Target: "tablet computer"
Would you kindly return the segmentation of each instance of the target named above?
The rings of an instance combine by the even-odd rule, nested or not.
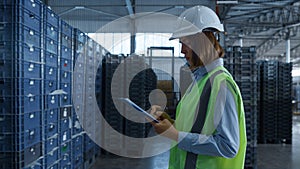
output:
[[[140,107],[133,102],[128,98],[118,98],[121,100],[125,102],[138,111],[142,113],[144,114],[142,115],[144,115],[152,120],[157,123],[159,123],[159,122],[156,118]]]

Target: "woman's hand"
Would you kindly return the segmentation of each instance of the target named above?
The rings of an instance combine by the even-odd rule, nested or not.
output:
[[[151,108],[151,112],[149,113],[155,117],[155,118],[159,120],[159,123],[156,123],[152,121],[151,123],[153,126],[156,132],[157,133],[161,135],[169,138],[176,141],[178,140],[178,132],[173,125],[174,121],[174,120],[170,118],[170,117],[167,113],[163,112],[162,108],[160,106],[154,105]]]
[[[151,110],[150,114],[156,118],[156,119],[161,121],[165,119],[169,120],[173,125],[174,121],[165,111],[164,113],[163,109],[159,106],[157,105],[153,105],[151,108]]]
[[[173,125],[168,119],[164,119],[164,120],[158,122],[160,123],[151,122],[151,123],[153,126],[156,132],[157,133],[165,137],[167,137],[175,141],[178,141],[178,132]]]

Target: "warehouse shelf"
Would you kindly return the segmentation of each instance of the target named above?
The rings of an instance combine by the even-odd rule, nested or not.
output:
[[[0,68],[1,72],[0,77],[0,87],[1,95],[0,104],[1,108],[0,117],[0,128],[2,132],[0,139],[1,145],[0,153],[1,161],[0,168],[9,168],[13,169],[22,168],[28,169],[37,168],[83,168],[86,164],[93,165],[94,159],[85,164],[84,157],[84,149],[88,148],[91,149],[95,147],[95,143],[89,144],[85,147],[83,136],[84,132],[74,112],[71,98],[73,90],[73,67],[74,59],[81,55],[82,67],[82,71],[79,78],[82,97],[86,90],[90,94],[96,90],[90,87],[86,88],[84,79],[89,79],[89,73],[94,75],[97,67],[85,67],[85,62],[92,66],[96,60],[102,62],[102,56],[103,48],[93,40],[89,39],[88,44],[87,53],[84,49],[88,38],[86,34],[74,28],[61,19],[49,8],[43,5],[40,1],[32,0],[23,0],[5,1],[0,2],[0,27]],[[95,151],[90,155],[95,157],[97,153]],[[93,59],[95,53],[98,59]],[[80,104],[84,103],[84,97],[82,101]],[[7,164],[2,164],[5,160]],[[86,53],[89,57],[85,57]],[[95,84],[91,82],[87,84]],[[87,74],[84,72],[88,70]]]

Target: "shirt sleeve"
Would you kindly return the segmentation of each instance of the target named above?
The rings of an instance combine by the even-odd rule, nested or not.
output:
[[[215,156],[219,156],[227,158],[233,158],[237,154],[239,147],[239,128],[238,115],[235,101],[233,95],[229,89],[228,89],[224,83],[222,83],[218,95],[215,106],[214,124],[216,128],[216,132],[212,135],[208,136],[203,134],[183,132],[179,132],[178,141],[179,139],[178,147],[183,150],[197,154]]]

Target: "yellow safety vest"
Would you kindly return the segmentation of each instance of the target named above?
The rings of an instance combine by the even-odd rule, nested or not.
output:
[[[238,87],[232,77],[228,72],[223,66],[220,66],[207,73],[196,85],[190,86],[190,92],[185,93],[177,107],[176,112],[176,117],[175,126],[177,130],[187,132],[191,132],[191,130],[195,125],[197,126],[197,120],[195,124],[192,123],[195,121],[195,114],[203,89],[205,85],[208,81],[217,71],[222,72],[214,76],[211,88],[211,92],[209,97],[207,109],[205,119],[201,133],[208,136],[214,134],[215,130],[214,123],[214,111],[216,99],[222,82],[226,82],[227,86],[233,94],[237,108],[239,124],[239,133],[240,141],[239,150],[237,154],[234,158],[227,158],[214,156],[202,155],[200,154],[196,155],[196,164],[194,164],[196,169],[243,169],[244,165],[247,141],[246,136],[246,127],[245,122],[244,109],[241,95]],[[178,148],[176,144],[170,151],[169,169],[184,169],[188,152]],[[191,167],[187,169],[195,169]],[[202,107],[200,101],[200,108]]]

